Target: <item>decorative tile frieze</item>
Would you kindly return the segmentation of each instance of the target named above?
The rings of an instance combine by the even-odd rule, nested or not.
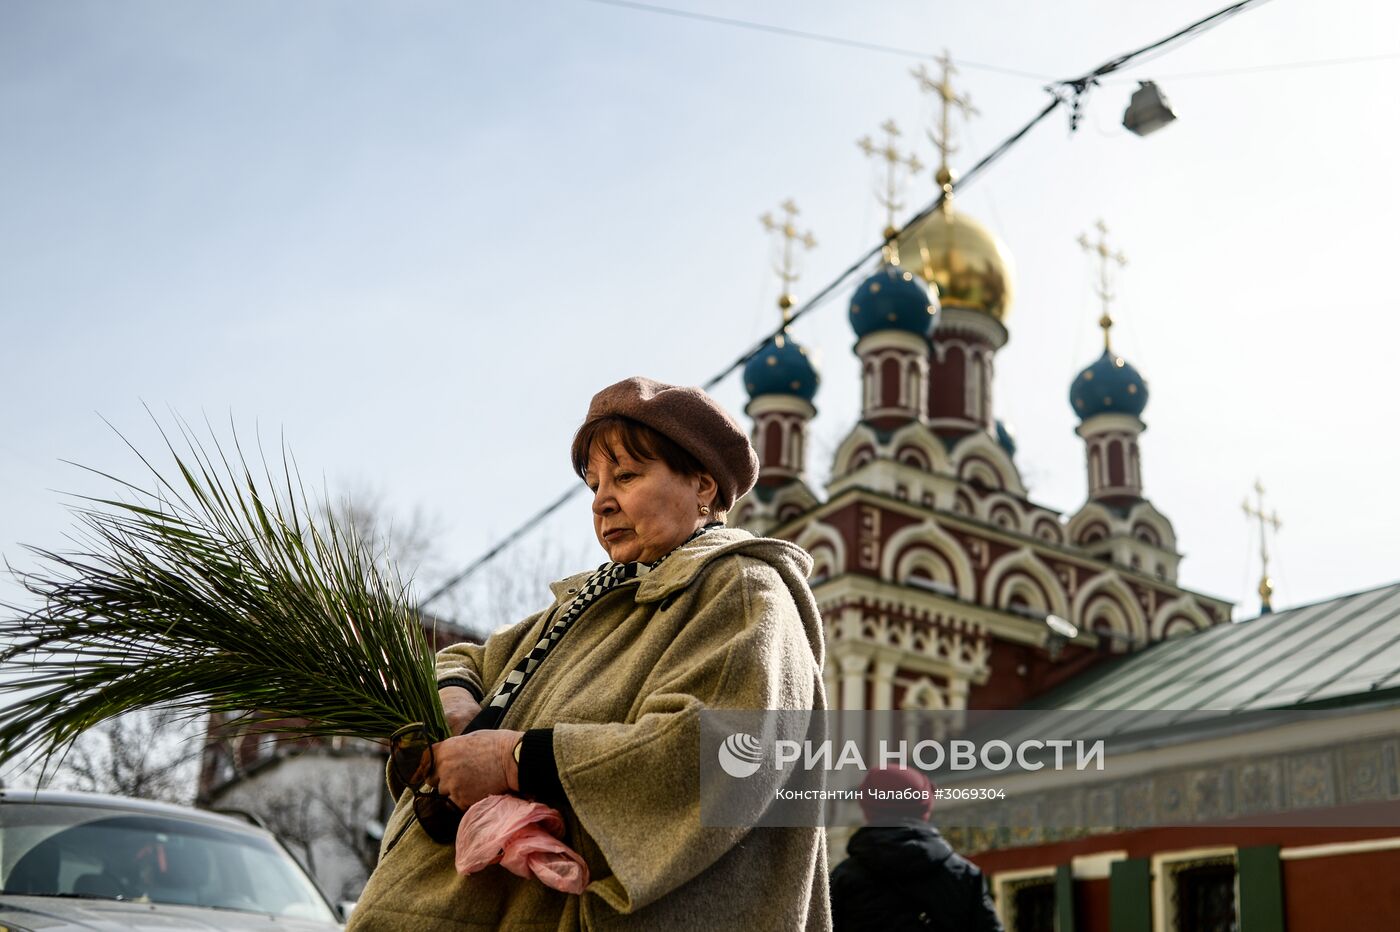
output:
[[[1022,791],[1002,802],[963,804],[944,803],[934,814],[947,835],[964,839],[967,851],[1020,846],[1134,829],[1211,823],[1289,813],[1318,813],[1316,825],[1326,824],[1325,810],[1339,806],[1400,800],[1400,742],[1400,738],[1349,743],[1263,758],[1228,759],[1209,767],[1196,766],[1165,770],[1132,778],[1080,785],[1031,794]]]

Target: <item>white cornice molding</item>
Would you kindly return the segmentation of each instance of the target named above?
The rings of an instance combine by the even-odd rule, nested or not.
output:
[[[929,351],[929,343],[924,337],[904,330],[878,330],[859,338],[853,349],[857,355],[863,357],[868,354],[888,350],[893,350],[920,355],[927,355]]]
[[[809,420],[817,414],[815,407],[805,400],[794,395],[773,393],[758,395],[751,399],[744,409],[746,414],[755,419],[763,415],[772,414],[791,414]]]
[[[846,573],[821,582],[812,590],[823,613],[860,604],[876,610],[895,610],[921,616],[942,616],[951,623],[961,623],[984,631],[997,639],[1035,647],[1044,646],[1050,630],[1039,622],[1013,614],[947,597],[930,591],[851,573]],[[1097,644],[1096,638],[1083,634],[1074,641],[1090,648]]]
[[[941,311],[934,338],[935,344],[942,333],[970,333],[992,345],[994,349],[999,349],[1005,345],[1008,339],[1008,332],[1005,326],[988,314],[963,308],[945,307]]]
[[[1348,842],[1339,842],[1306,846],[1284,847],[1279,852],[1279,860],[1298,860],[1379,852],[1400,849],[1400,837],[1390,837]]]
[[[1076,429],[1076,433],[1082,438],[1087,439],[1092,436],[1110,432],[1121,432],[1135,438],[1147,429],[1145,423],[1135,416],[1119,413],[1101,413],[1093,416],[1083,421]]]

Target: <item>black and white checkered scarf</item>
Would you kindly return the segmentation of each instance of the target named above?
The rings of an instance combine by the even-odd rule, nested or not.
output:
[[[651,563],[631,562],[627,563],[609,562],[602,565],[588,577],[567,607],[536,644],[515,667],[491,696],[482,703],[482,710],[472,724],[470,731],[497,727],[508,709],[535,671],[588,607],[604,594],[622,585],[636,582],[662,564],[676,550],[720,524],[711,524],[699,529],[676,548]]]

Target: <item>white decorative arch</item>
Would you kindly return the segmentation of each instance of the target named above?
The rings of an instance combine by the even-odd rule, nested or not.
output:
[[[944,446],[928,428],[917,422],[911,422],[894,432],[889,441],[889,449],[896,451],[908,446],[916,447],[925,454],[930,464],[930,470],[936,473],[952,473],[952,466]]]
[[[927,677],[922,677],[906,688],[900,703],[900,712],[910,713],[901,716],[903,737],[909,746],[924,740],[946,741],[949,722],[944,715],[921,715],[917,713],[948,711],[948,704],[943,691]]]
[[[1065,536],[1067,541],[1077,545],[1081,534],[1086,526],[1096,522],[1101,523],[1108,529],[1108,537],[1120,532],[1122,521],[1104,506],[1097,502],[1089,501],[1071,517],[1065,527]]]
[[[1033,584],[1030,577],[1022,573],[1012,573],[1001,584],[1001,599],[1005,604],[1001,607],[1008,608],[1019,601],[1030,609],[1045,614],[1051,614],[1051,606],[1039,587]]]
[[[1148,627],[1141,608],[1129,589],[1119,576],[1109,570],[1096,576],[1080,587],[1074,598],[1071,621],[1083,631],[1092,631],[1092,619],[1085,613],[1089,603],[1098,593],[1112,594],[1116,611],[1110,609],[1107,613],[1114,630],[1144,645],[1148,639]]]
[[[1176,548],[1176,540],[1174,530],[1169,520],[1149,502],[1143,501],[1134,506],[1129,512],[1126,522],[1129,534],[1133,526],[1140,522],[1153,528],[1157,533],[1163,549],[1174,552]]]
[[[805,526],[794,542],[808,552],[813,558],[813,577],[818,576],[821,569],[825,566],[827,577],[838,575],[847,566],[845,541],[836,529],[819,521],[814,521]],[[829,557],[825,557],[823,553],[829,553]]]
[[[1030,576],[1040,583],[1050,601],[1047,610],[1066,619],[1070,618],[1069,603],[1060,580],[1033,551],[1024,548],[1001,556],[989,569],[984,584],[984,604],[1004,609],[1010,598],[1001,598],[1001,583],[1007,575],[1018,571]]]
[[[999,476],[997,483],[988,483],[1021,497],[1025,497],[1026,489],[1011,459],[1003,448],[985,431],[974,431],[959,441],[952,451],[951,457],[954,473],[963,477],[963,463],[970,457],[975,456],[990,463]]]
[[[893,456],[897,462],[925,472],[931,471],[931,466],[926,451],[920,447],[910,444],[904,444],[894,448]]]
[[[960,600],[975,602],[975,576],[970,560],[959,543],[931,519],[922,523],[904,528],[889,537],[883,548],[881,574],[883,579],[895,582],[905,582],[920,565],[920,551],[923,545],[937,552],[953,569],[954,577],[951,581]]]
[[[1004,488],[1003,477],[992,464],[980,459],[967,458],[957,466],[959,478],[966,482],[976,482],[989,489],[998,490]]]
[[[1065,531],[1064,526],[1052,513],[1041,511],[1033,511],[1027,516],[1026,532],[1035,538],[1056,544],[1063,544],[1065,540]],[[1050,528],[1048,533],[1042,533],[1042,527]]]
[[[863,424],[857,424],[842,442],[833,457],[832,474],[833,478],[844,476],[851,471],[851,461],[857,451],[866,446],[873,448],[878,452],[880,445],[879,439],[869,427]]]
[[[947,704],[942,692],[928,677],[922,677],[906,689],[900,704],[900,709],[907,711],[930,711],[943,710],[947,708]]]
[[[925,545],[915,544],[906,547],[896,566],[896,578],[899,582],[912,585],[914,579],[922,577],[945,586],[949,593],[956,593],[958,589],[958,572],[949,562],[941,551]]]
[[[1020,533],[1027,531],[1023,510],[1019,502],[1011,496],[1001,492],[993,492],[983,497],[978,503],[979,517],[990,525],[1002,527],[993,520],[992,513],[997,504],[1009,509],[1013,518],[1013,524],[1005,529]]]
[[[1184,617],[1192,621],[1198,631],[1211,627],[1214,623],[1194,597],[1188,594],[1184,594],[1176,599],[1162,605],[1155,614],[1150,624],[1150,635],[1153,640],[1159,640],[1166,637],[1166,626],[1169,621],[1177,617]]]

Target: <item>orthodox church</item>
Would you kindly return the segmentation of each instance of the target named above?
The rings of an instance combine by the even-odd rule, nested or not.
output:
[[[1107,245],[1105,227],[1079,243],[1098,259],[1103,352],[1065,382],[1084,448],[1088,500],[1068,516],[1031,499],[1017,466],[1017,447],[996,413],[993,391],[996,357],[1012,336],[1014,283],[1009,255],[993,233],[954,206],[954,176],[947,163],[949,113],[968,104],[952,90],[946,55],[941,80],[915,74],[942,102],[938,206],[901,229],[893,227],[897,170],[917,171],[917,160],[898,152],[892,122],[887,144],[859,143],[888,166],[884,260],[852,293],[848,312],[860,374],[861,414],[838,447],[824,490],[804,479],[809,425],[816,413],[820,379],[808,353],[783,329],[747,362],[743,375],[760,473],[756,487],[734,505],[729,523],[797,543],[814,557],[812,588],[825,623],[827,706],[841,710],[933,711],[1039,709],[1095,719],[1105,710],[1170,710],[1165,719],[1123,712],[1129,763],[1106,774],[992,774],[956,785],[1011,787],[1003,801],[937,805],[934,815],[955,847],[981,865],[1006,928],[1018,932],[1262,932],[1400,928],[1400,736],[1400,583],[1273,613],[1265,552],[1259,617],[1232,624],[1232,604],[1178,585],[1179,553],[1173,525],[1148,497],[1139,440],[1147,425],[1148,382],[1112,345],[1111,270],[1125,261]],[[782,236],[784,291],[791,282],[796,206],[788,202],[784,221],[764,223]],[[832,864],[842,861],[849,828],[829,830]],[[794,300],[786,293],[779,301],[786,322]],[[1281,724],[1258,725],[1260,715],[1285,716]],[[1261,503],[1245,512],[1267,524]]]
[[[993,709],[1018,707],[1107,657],[1229,621],[1232,604],[1179,586],[1180,558],[1172,523],[1146,495],[1139,444],[1149,393],[1145,378],[1110,346],[1108,266],[1115,257],[1102,238],[1090,245],[1102,263],[1104,353],[1067,381],[1084,446],[1089,498],[1070,516],[1031,500],[1017,466],[1015,442],[995,412],[993,389],[997,354],[1009,341],[1014,286],[1008,253],[992,232],[953,205],[953,177],[945,158],[935,178],[945,191],[939,207],[902,230],[887,227],[884,260],[850,297],[849,318],[861,371],[861,413],[835,454],[830,480],[820,495],[804,478],[806,444],[821,381],[808,353],[783,330],[746,364],[743,375],[760,473],[756,488],[735,505],[729,521],[759,534],[793,540],[816,560],[812,584],[828,628],[827,692],[831,706],[846,709]],[[785,222],[764,221],[784,237],[784,285],[788,285],[796,208],[789,201]],[[861,142],[895,168],[910,165],[894,148],[895,126],[886,123],[891,142],[881,150]],[[944,68],[945,121],[952,96]],[[785,294],[779,301],[786,317],[794,301]]]

